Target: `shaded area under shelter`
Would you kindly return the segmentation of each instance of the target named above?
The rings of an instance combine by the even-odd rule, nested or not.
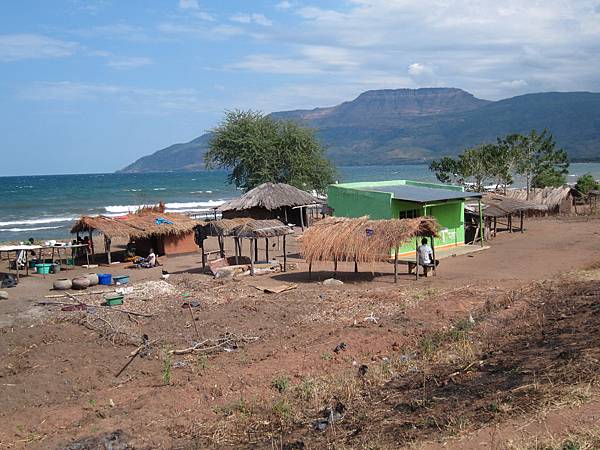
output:
[[[291,227],[278,220],[259,220],[248,218],[237,218],[233,219],[224,219],[206,222],[195,226],[195,238],[197,245],[202,249],[202,265],[204,270],[208,254],[205,252],[204,245],[205,239],[210,236],[217,237],[219,245],[219,253],[221,258],[225,258],[224,241],[225,237],[230,237],[234,239],[235,259],[235,263],[238,264],[242,258],[243,250],[242,242],[245,238],[249,243],[249,250],[251,270],[251,274],[254,275],[254,265],[258,260],[258,240],[264,239],[265,260],[269,262],[269,239],[282,237],[283,241],[283,271],[287,271],[287,261],[286,236],[293,233]]]
[[[337,261],[355,262],[355,272],[358,272],[358,263],[381,261],[389,261],[393,252],[395,283],[398,279],[398,262],[399,248],[414,239],[415,243],[415,262],[417,280],[419,273],[418,255],[416,249],[419,245],[418,237],[429,237],[433,254],[433,258],[435,262],[435,247],[433,238],[437,236],[438,224],[434,218],[424,217],[409,219],[394,219],[372,220],[366,216],[357,218],[333,217],[327,218],[314,225],[305,232],[300,241],[303,255],[309,265],[309,274],[312,270],[312,264],[316,261],[334,261],[334,272],[337,272]],[[435,274],[435,263],[433,269]]]

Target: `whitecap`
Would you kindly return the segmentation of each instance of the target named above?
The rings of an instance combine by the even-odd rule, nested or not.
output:
[[[18,225],[28,225],[41,224],[52,223],[65,222],[72,221],[76,219],[76,217],[47,217],[45,218],[41,218],[20,220],[0,222],[0,227]]]
[[[41,227],[21,228],[12,228],[0,229],[0,232],[17,232],[34,231],[43,230],[56,229],[63,228],[60,226],[52,226],[48,227]]]

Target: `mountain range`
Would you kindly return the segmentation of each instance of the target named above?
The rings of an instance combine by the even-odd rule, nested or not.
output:
[[[353,100],[331,107],[321,107],[309,110],[297,110],[271,113],[272,117],[283,120],[292,120],[315,129],[318,138],[326,150],[326,154],[336,165],[358,165],[397,164],[426,161],[445,155],[455,155],[465,148],[485,142],[493,142],[497,137],[512,133],[526,133],[534,128],[540,130],[547,128],[553,133],[558,145],[566,150],[572,159],[581,161],[600,160],[600,94],[587,92],[548,92],[523,95],[496,101],[482,100],[463,90],[455,88],[423,88],[419,89],[391,89],[366,91]],[[175,144],[143,157],[121,170],[121,172],[189,171],[203,169],[203,155],[209,145],[211,133],[207,133],[187,143]]]

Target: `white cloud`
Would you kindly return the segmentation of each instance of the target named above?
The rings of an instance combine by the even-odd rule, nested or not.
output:
[[[50,38],[42,35],[32,34],[7,34],[5,35],[0,35],[0,62],[7,62],[28,59],[59,58],[69,57],[75,53],[80,47],[77,43]]]
[[[244,14],[246,13],[239,13],[229,17],[232,21],[245,24],[255,24],[267,27],[273,24],[271,20],[267,18],[264,14],[258,13]]]
[[[285,10],[289,9],[293,7],[293,5],[290,1],[286,0],[283,0],[276,4],[276,8],[280,9]]]
[[[199,5],[197,0],[179,0],[179,8],[185,10],[192,10],[199,9]]]
[[[428,75],[432,73],[432,69],[428,66],[422,63],[416,62],[417,63],[413,63],[408,66],[408,73],[412,76],[418,77],[424,75]]]
[[[153,64],[153,59],[146,57],[111,57],[108,62],[108,66],[113,68],[120,69],[132,69],[141,67]]]
[[[164,34],[176,36],[191,36],[208,40],[214,40],[225,39],[240,35],[244,33],[242,29],[238,27],[225,24],[217,24],[209,26],[207,24],[199,25],[193,25],[170,22],[158,24],[157,30]]]
[[[213,102],[207,100],[200,91],[193,89],[163,89],[140,88],[129,86],[61,81],[63,82],[39,82],[32,85],[20,92],[21,98],[32,101],[51,102],[82,102],[87,101],[116,103],[120,112],[132,114],[153,114],[166,115],[184,112],[189,113],[212,112],[216,109]]]

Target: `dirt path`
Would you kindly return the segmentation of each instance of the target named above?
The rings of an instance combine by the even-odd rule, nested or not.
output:
[[[364,393],[374,398],[386,391],[381,388],[401,370],[409,370],[417,349],[424,347],[432,332],[449,332],[451,326],[490,305],[500,305],[531,281],[558,278],[562,273],[591,265],[600,259],[600,220],[576,222],[552,219],[529,222],[526,234],[500,234],[486,251],[444,260],[438,275],[417,281],[406,275],[394,286],[391,265],[377,264],[372,273],[353,274],[351,264],[340,266],[345,285],[330,288],[309,280],[300,261],[298,271],[273,276],[273,280],[298,283],[298,289],[275,295],[264,294],[248,284],[253,280],[218,282],[198,273],[199,256],[191,255],[163,261],[178,292],[128,303],[157,312],[152,318],[105,315],[113,330],[86,312],[62,312],[54,308],[33,307],[33,303],[46,293],[51,279],[32,277],[11,292],[11,299],[0,302],[0,405],[0,448],[54,448],[76,440],[124,430],[121,438],[136,448],[168,448],[176,443],[181,446],[207,445],[239,447],[239,442],[255,442],[271,448],[262,438],[266,433],[282,439],[277,430],[284,427],[286,442],[295,438],[318,445],[328,442],[310,430],[310,422],[334,396],[344,396],[346,405],[358,417],[366,404]],[[255,342],[242,343],[230,352],[218,352],[205,358],[192,355],[165,357],[168,350],[186,347],[198,339],[196,327],[201,339],[214,339],[230,331],[238,336],[257,337]],[[143,333],[156,340],[146,357],[137,358],[119,379],[114,375],[128,360],[128,355],[140,344]],[[134,284],[159,280],[161,269],[131,272]],[[490,338],[494,324],[501,324],[511,308],[498,310],[482,333]],[[194,328],[188,309],[180,307],[183,301],[192,298],[199,300]],[[329,277],[331,266],[318,265],[315,279]],[[486,424],[472,439],[492,439]],[[356,377],[357,368],[364,363],[370,371],[364,380]],[[170,372],[169,383],[163,381],[166,366]],[[337,353],[333,350],[343,342],[347,346]],[[585,342],[594,343],[594,335],[586,336]],[[450,441],[450,446],[461,446],[460,441]],[[425,431],[417,438],[428,440]]]

